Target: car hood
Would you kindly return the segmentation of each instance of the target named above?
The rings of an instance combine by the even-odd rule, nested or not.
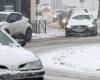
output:
[[[2,21],[1,23],[0,21],[0,26],[5,25],[6,21]]]
[[[85,20],[87,19],[81,20],[76,20],[72,19],[70,20],[69,20],[68,24],[71,25],[91,25],[92,24],[92,20]]]
[[[12,66],[17,66],[21,64],[31,62],[39,59],[33,54],[33,53],[29,51],[24,49],[25,48],[19,47],[5,46],[0,46],[0,65],[2,65],[8,67],[8,68]]]

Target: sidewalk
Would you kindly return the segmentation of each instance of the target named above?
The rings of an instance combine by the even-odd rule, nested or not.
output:
[[[60,26],[56,23],[49,23],[51,24],[47,24],[47,29],[46,34],[43,32],[42,32],[39,34],[33,33],[32,35],[32,39],[38,39],[45,38],[49,38],[58,37],[65,36],[65,30],[60,28]]]

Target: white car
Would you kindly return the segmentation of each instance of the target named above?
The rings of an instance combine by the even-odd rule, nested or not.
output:
[[[6,11],[4,12],[0,12],[0,28],[1,28],[7,32],[11,35],[13,36],[14,35],[18,36],[16,35],[18,34],[22,34],[24,36],[26,37],[22,37],[27,41],[30,41],[32,36],[32,26],[28,18],[24,17],[21,13],[17,12],[11,12],[7,11],[9,12]]]
[[[70,36],[74,35],[77,36],[75,35],[82,36],[92,36],[90,35],[94,36],[97,35],[97,25],[96,21],[90,13],[86,12],[79,12],[72,14],[70,18],[66,27],[65,28],[65,34],[66,36]]]
[[[5,31],[1,30],[0,31],[0,80],[23,80],[21,79],[25,80],[23,79],[27,80],[31,80],[35,79],[38,80],[43,80],[44,73],[45,73],[42,65],[40,60],[36,55],[29,51],[23,48],[8,34]]]

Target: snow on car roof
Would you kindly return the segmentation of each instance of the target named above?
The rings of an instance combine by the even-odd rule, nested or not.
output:
[[[18,12],[14,12],[6,11],[1,11],[0,14],[8,14],[8,15],[12,13],[15,13],[22,14]]]
[[[92,15],[88,12],[76,12],[72,14],[71,17],[79,15]]]

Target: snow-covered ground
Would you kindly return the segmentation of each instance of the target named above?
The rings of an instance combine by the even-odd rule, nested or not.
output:
[[[47,66],[51,67],[49,68],[53,68],[55,67],[57,69],[69,70],[73,70],[80,71],[80,70],[85,71],[100,71],[100,52],[99,54],[100,50],[100,44],[95,44],[93,45],[85,45],[75,46],[67,47],[63,49],[53,50],[49,52],[42,52],[45,54],[40,55],[40,57],[43,63],[44,67]],[[65,36],[65,34],[64,29],[61,29],[59,25],[58,27],[57,24],[52,24],[48,26],[47,29],[47,33],[45,34],[46,33],[37,34],[33,34],[33,39],[48,38],[56,37]],[[97,21],[100,22],[100,20]]]
[[[74,46],[67,47],[63,49],[54,50],[49,52],[47,52],[44,54],[40,55],[40,57],[43,63],[44,67],[48,67],[49,65],[49,68],[54,69],[54,68],[60,70],[60,69],[65,70],[84,71],[88,72],[89,71],[100,71],[100,44],[92,44],[90,45]]]
[[[65,30],[60,28],[60,26],[56,23],[52,23],[47,25],[47,28],[46,35],[43,31],[39,34],[33,33],[32,36],[33,36],[32,39],[36,39],[47,38],[52,38],[56,37],[65,36]]]

